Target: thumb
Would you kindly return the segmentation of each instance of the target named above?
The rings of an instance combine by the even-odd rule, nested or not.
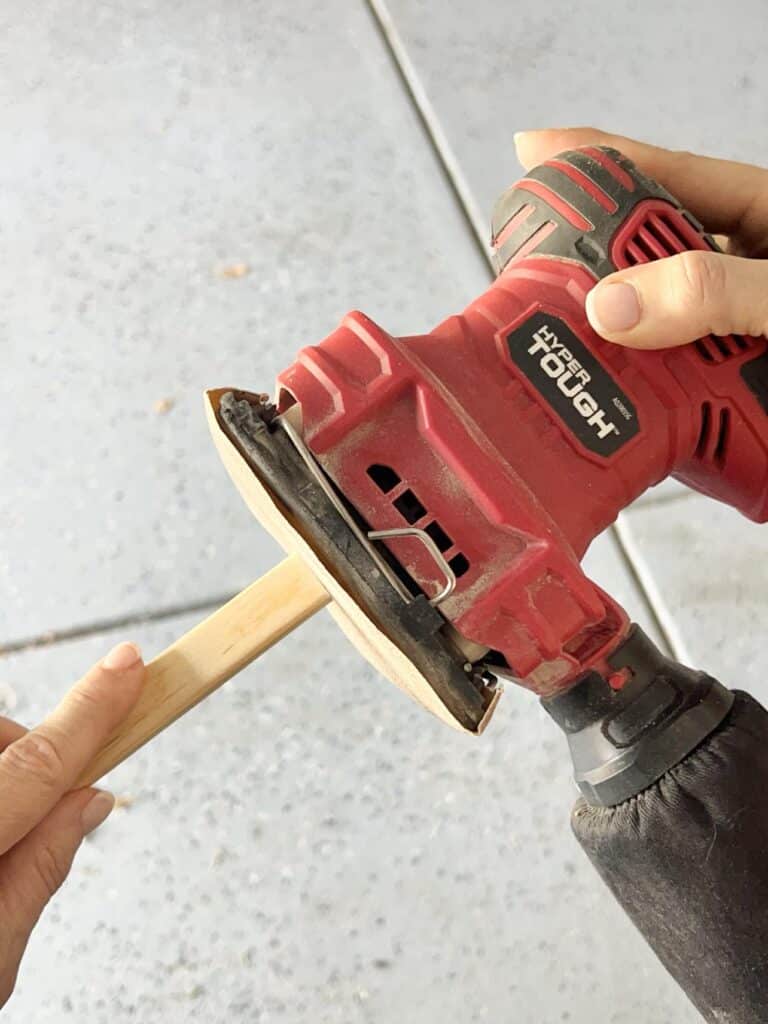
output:
[[[722,336],[733,334],[760,336],[768,331],[768,261],[741,258],[708,251],[690,251],[614,273],[597,284],[588,295],[586,305],[588,318],[595,331],[605,339],[634,348],[649,349],[679,346],[711,334]]]
[[[31,933],[45,906],[67,877],[75,855],[85,836],[103,822],[114,806],[114,798],[106,792],[85,788],[66,795],[44,819],[0,860],[0,1007],[7,1000],[13,989],[19,965]]]

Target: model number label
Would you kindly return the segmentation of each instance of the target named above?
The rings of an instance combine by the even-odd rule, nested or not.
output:
[[[584,446],[599,455],[610,456],[637,434],[639,428],[635,406],[602,366],[562,320],[544,313],[537,313],[507,336],[510,357],[542,397]]]

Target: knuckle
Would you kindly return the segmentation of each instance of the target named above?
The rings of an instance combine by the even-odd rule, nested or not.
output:
[[[44,896],[49,899],[56,893],[66,878],[69,867],[67,860],[52,846],[43,843],[37,850],[35,856],[34,869],[43,889]]]
[[[726,268],[722,256],[709,251],[689,251],[680,254],[677,258],[679,272],[676,286],[678,301],[683,308],[709,306],[724,294],[726,279]]]
[[[103,693],[92,686],[79,685],[69,693],[67,700],[72,708],[79,712],[89,715],[94,711],[99,711],[103,709],[104,703]]]
[[[35,732],[30,732],[16,740],[0,756],[0,764],[14,776],[19,776],[26,780],[33,780],[45,788],[55,789],[64,770],[63,761],[54,743],[47,737]]]

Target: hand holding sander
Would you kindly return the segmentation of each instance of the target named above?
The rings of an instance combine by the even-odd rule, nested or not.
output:
[[[563,154],[533,170],[500,198],[492,222],[497,277],[484,294],[424,336],[395,338],[357,311],[280,375],[274,397],[233,389],[210,390],[206,397],[211,429],[223,461],[250,508],[289,553],[285,561],[153,661],[141,703],[81,781],[90,784],[326,603],[351,641],[385,675],[447,723],[474,734],[485,729],[508,679],[534,692],[567,736],[582,797],[572,820],[578,838],[613,891],[708,1020],[750,1022],[768,1018],[768,716],[756,702],[664,656],[612,598],[586,577],[579,564],[591,541],[634,499],[669,475],[761,522],[768,518],[768,343],[763,337],[708,337],[673,351],[636,351],[610,345],[594,333],[585,315],[585,299],[596,280],[626,266],[717,245],[672,196],[614,150],[590,146]]]

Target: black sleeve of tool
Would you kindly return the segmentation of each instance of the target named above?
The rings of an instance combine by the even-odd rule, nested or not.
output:
[[[663,963],[708,1022],[720,1024],[764,1024],[768,1019],[768,712],[751,696],[737,691],[733,707],[719,727],[689,755],[646,790],[614,807],[592,807],[582,800],[575,806],[572,822],[575,835],[595,867]]]

